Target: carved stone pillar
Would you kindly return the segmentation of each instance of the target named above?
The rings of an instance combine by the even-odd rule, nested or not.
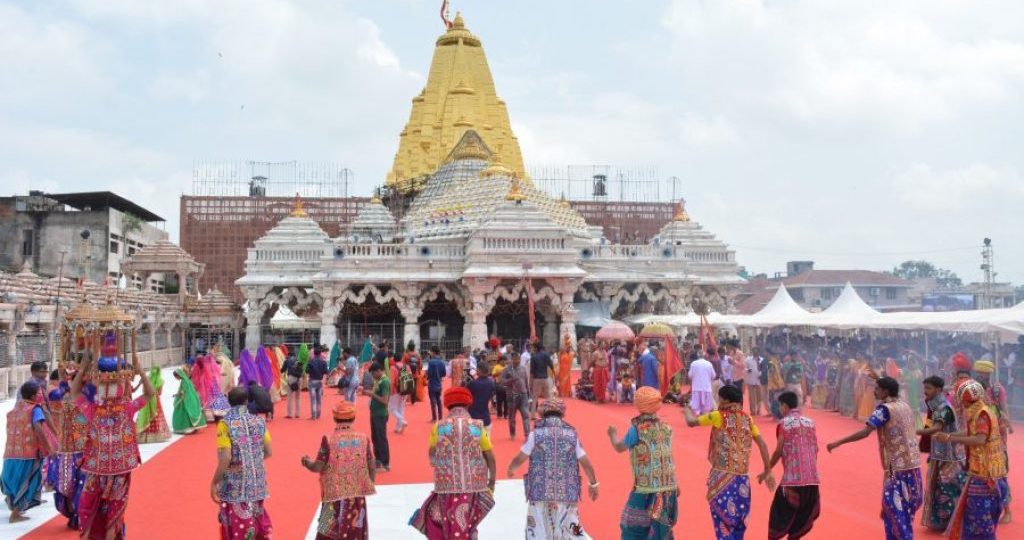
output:
[[[486,318],[490,310],[487,295],[493,293],[498,281],[493,278],[473,278],[463,281],[468,293],[467,308],[464,312],[465,321],[463,337],[463,345],[474,347],[482,347],[488,336],[488,330],[486,324]]]
[[[263,309],[251,309],[246,315],[246,330],[245,345],[247,349],[254,353],[261,344],[262,340],[261,331],[261,326],[263,315]]]
[[[325,303],[321,311],[320,344],[330,349],[334,345],[337,340],[337,317],[340,309],[333,300],[329,301],[325,299]]]
[[[474,308],[469,311],[467,317],[467,324],[469,331],[468,339],[464,334],[463,342],[465,346],[476,347],[482,347],[485,342],[488,338],[488,330],[486,324],[487,314],[481,303],[480,309]],[[473,304],[476,305],[475,299]]]
[[[559,329],[557,319],[560,311],[554,306],[550,306],[543,309],[539,310],[544,319],[544,325],[541,334],[541,341],[549,351],[554,351],[558,350],[559,344]]]
[[[407,346],[410,341],[414,343],[419,352],[421,343],[420,336],[419,319],[422,313],[422,309],[407,307],[401,311],[404,321],[403,338],[401,343],[396,345],[396,352],[400,352]]]

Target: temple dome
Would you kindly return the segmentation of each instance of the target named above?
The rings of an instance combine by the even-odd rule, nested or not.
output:
[[[390,212],[381,202],[378,198],[374,198],[371,202],[360,209],[350,227],[349,234],[356,238],[358,242],[371,242],[375,240],[382,242],[391,242],[396,228],[396,221]]]

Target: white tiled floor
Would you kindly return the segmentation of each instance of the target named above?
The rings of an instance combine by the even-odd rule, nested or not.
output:
[[[430,493],[433,485],[429,483],[378,486],[376,494],[368,498],[368,512],[370,528],[372,538],[385,538],[389,540],[422,540],[424,536],[407,524],[413,513],[424,501]],[[479,539],[518,538],[524,535],[527,504],[524,497],[524,490],[521,480],[505,480],[496,482],[495,495],[495,506],[479,527]],[[319,507],[306,536],[307,540],[315,539],[317,522]]]

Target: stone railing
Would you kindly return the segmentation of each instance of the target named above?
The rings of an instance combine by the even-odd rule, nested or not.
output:
[[[709,249],[686,249],[668,244],[655,245],[651,244],[634,245],[611,244],[585,247],[584,251],[589,250],[589,257],[597,259],[663,259],[684,260],[693,264],[733,264],[735,260],[734,252]]]
[[[255,261],[262,262],[266,261],[271,262],[281,262],[285,263],[300,262],[309,262],[318,261],[323,254],[321,250],[305,249],[256,249],[253,254]]]
[[[327,255],[335,259],[341,259],[353,257],[358,258],[399,258],[412,259],[428,257],[432,259],[453,259],[460,260],[465,257],[466,249],[464,244],[361,244],[339,243],[332,246],[332,251]]]
[[[483,249],[491,251],[560,251],[566,249],[566,238],[531,238],[516,237],[512,238],[483,238]]]

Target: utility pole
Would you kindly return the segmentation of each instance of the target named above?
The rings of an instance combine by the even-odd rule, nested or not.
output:
[[[993,264],[993,249],[991,239],[987,237],[983,239],[983,249],[982,254],[983,262],[980,268],[984,272],[982,308],[988,309],[994,307],[992,293],[996,274]]]

